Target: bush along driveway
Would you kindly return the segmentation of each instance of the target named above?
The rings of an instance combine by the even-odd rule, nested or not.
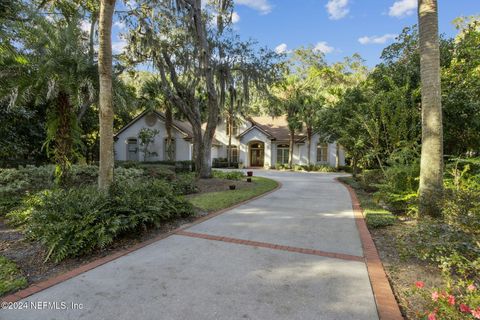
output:
[[[63,301],[69,306],[78,306],[61,310],[1,310],[1,319],[47,319],[55,317],[78,319],[159,319],[379,319],[400,319],[396,305],[380,305],[377,296],[386,292],[372,292],[372,286],[378,288],[379,264],[365,264],[364,253],[371,252],[376,248],[362,246],[364,231],[358,228],[348,190],[334,179],[336,174],[312,174],[289,172],[258,172],[254,174],[276,179],[282,183],[282,189],[219,214],[215,214],[187,228],[181,229],[161,241],[157,241],[25,298],[20,301]],[[376,284],[369,281],[377,275]]]

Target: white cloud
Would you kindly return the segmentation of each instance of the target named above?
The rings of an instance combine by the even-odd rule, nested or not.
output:
[[[120,40],[122,41],[113,42],[112,45],[112,51],[114,54],[118,54],[124,51],[125,47],[126,47],[127,43],[125,40]]]
[[[382,36],[365,36],[358,39],[359,43],[364,44],[362,45],[371,44],[384,44],[388,41],[392,39],[394,39],[398,36],[395,34],[386,34]]]
[[[336,49],[333,47],[328,45],[328,43],[324,41],[321,41],[316,44],[313,50],[316,51],[323,52],[321,53],[327,54],[332,52]]]
[[[327,4],[326,3],[326,8],[329,14],[329,18],[333,20],[338,20],[345,17],[349,12],[348,3],[349,5],[349,0],[329,0]]]
[[[288,48],[287,44],[283,43],[281,44],[276,47],[275,46],[275,51],[277,54],[281,54],[286,53],[288,52]]]
[[[417,6],[417,1],[419,0],[398,0],[393,3],[393,4],[389,9],[389,15],[395,17],[402,17],[414,14],[416,10]]]
[[[235,4],[243,5],[247,6],[258,11],[262,14],[266,14],[270,13],[272,9],[272,5],[267,1],[269,0],[237,0]]]
[[[135,8],[137,6],[137,2],[134,0],[127,0],[126,3],[126,5],[130,7],[131,8]]]
[[[235,24],[239,22],[240,21],[240,17],[238,13],[234,11],[232,14],[232,23]]]
[[[124,22],[120,21],[115,21],[113,25],[116,27],[118,27],[120,29],[125,29],[126,26]]]
[[[90,22],[86,20],[82,20],[80,24],[80,26],[81,30],[86,32],[90,32],[91,23]]]

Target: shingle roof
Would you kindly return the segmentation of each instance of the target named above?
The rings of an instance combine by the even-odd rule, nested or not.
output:
[[[278,141],[288,141],[290,138],[290,133],[288,128],[288,124],[286,116],[270,117],[272,116],[256,116],[249,119],[253,125],[258,127],[269,134],[274,139]],[[305,131],[295,133],[295,141],[302,140],[305,136]]]

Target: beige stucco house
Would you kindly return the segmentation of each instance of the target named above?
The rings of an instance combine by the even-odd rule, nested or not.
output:
[[[289,133],[286,117],[275,117],[261,116],[244,119],[238,127],[233,127],[232,142],[232,162],[242,162],[245,167],[261,167],[270,168],[278,163],[283,164],[288,163],[289,153]],[[138,134],[142,128],[158,129],[159,133],[149,148],[150,152],[155,152],[155,155],[147,159],[149,161],[166,160],[167,156],[165,151],[166,141],[165,117],[160,111],[149,112],[145,111],[120,130],[115,136],[115,160],[141,161],[146,160],[139,146]],[[188,122],[175,120],[173,124],[174,152],[176,161],[192,160],[192,143],[193,137],[191,127]],[[319,133],[315,133],[312,138],[310,157],[311,163],[335,166],[337,159],[337,143],[328,143],[322,140]],[[212,150],[212,158],[227,158],[228,142],[227,125],[225,121],[221,121],[217,127]],[[308,163],[306,136],[305,132],[300,132],[295,137],[295,142],[293,150],[293,163],[303,165]],[[344,151],[340,148],[338,155],[338,161],[341,166],[345,164]]]

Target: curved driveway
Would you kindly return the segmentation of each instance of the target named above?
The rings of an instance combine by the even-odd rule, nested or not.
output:
[[[302,173],[267,171],[255,171],[255,175],[270,177],[280,181],[283,186],[278,191],[238,207],[162,240],[24,299],[29,302],[65,302],[67,310],[32,310],[0,311],[0,319],[103,319],[208,320],[219,319],[298,320],[339,319],[372,320],[378,317],[353,213],[349,192],[334,180],[337,174]],[[82,309],[70,309],[71,303],[82,304]]]

